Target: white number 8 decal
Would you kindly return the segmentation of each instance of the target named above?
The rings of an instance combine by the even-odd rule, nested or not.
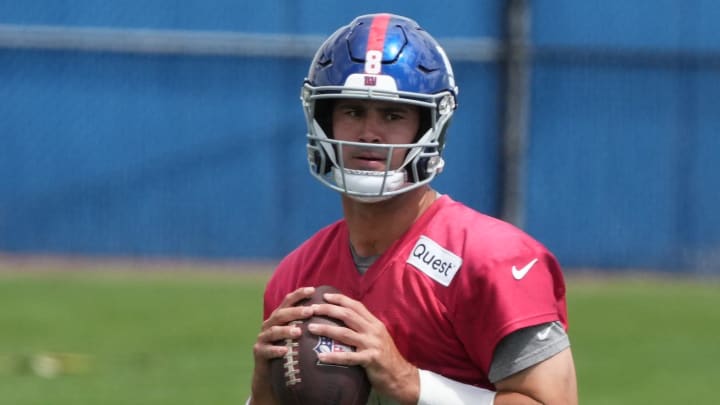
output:
[[[365,73],[372,74],[378,74],[381,72],[382,58],[382,52],[378,50],[370,50],[366,52]]]

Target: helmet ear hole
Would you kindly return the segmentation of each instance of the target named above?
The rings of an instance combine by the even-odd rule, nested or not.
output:
[[[420,108],[419,124],[418,131],[414,142],[418,142],[423,135],[431,128],[432,124],[432,113],[431,109],[427,108]]]
[[[417,160],[417,162],[415,166],[417,171],[417,181],[421,181],[426,179],[429,175],[428,170],[427,172],[429,158],[425,157]],[[408,171],[412,170],[408,166]],[[412,173],[408,173],[412,177]]]
[[[316,174],[324,175],[330,172],[332,167],[331,161],[328,158],[324,151],[322,153],[318,150],[314,150],[312,153],[312,158],[314,165]]]
[[[321,99],[315,101],[314,112],[314,119],[328,138],[333,139],[332,122],[332,114],[334,106],[334,99]],[[332,167],[331,159],[327,155],[327,151],[321,151],[322,147],[322,145],[312,153],[312,158],[314,162],[317,174],[324,175],[330,172]],[[313,141],[314,146],[318,144]]]
[[[325,133],[328,138],[333,139],[332,122],[332,116],[334,104],[334,100],[330,99],[323,99],[315,101],[314,117],[317,122]]]
[[[420,182],[425,180],[429,178],[432,174],[429,170],[430,163],[431,159],[436,159],[434,152],[437,152],[437,147],[423,147],[423,153],[433,153],[433,155],[428,156],[420,157],[412,164],[408,165],[406,169],[408,177],[409,178],[414,180],[414,182]],[[415,176],[414,170],[417,174]]]

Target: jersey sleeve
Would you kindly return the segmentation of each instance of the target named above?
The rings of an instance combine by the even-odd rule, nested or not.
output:
[[[469,355],[487,376],[495,348],[504,337],[522,328],[549,322],[558,321],[566,328],[567,324],[564,281],[558,263],[554,256],[538,243],[528,237],[523,237],[520,241],[497,246],[498,250],[493,253],[488,253],[490,260],[470,261],[469,268],[465,269],[453,306],[454,326]],[[482,263],[474,267],[474,263]]]

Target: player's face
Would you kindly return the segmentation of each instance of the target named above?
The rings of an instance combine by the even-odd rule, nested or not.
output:
[[[420,116],[419,107],[405,104],[385,101],[342,99],[335,103],[332,116],[333,138],[340,141],[347,141],[374,144],[410,144],[414,141],[419,129]],[[381,171],[396,169],[401,166],[408,148],[398,148],[393,150],[390,167],[387,167],[388,148],[367,148],[345,145],[342,149],[342,156],[345,168],[359,170]]]

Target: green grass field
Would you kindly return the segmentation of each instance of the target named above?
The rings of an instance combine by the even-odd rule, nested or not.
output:
[[[225,404],[243,404],[248,394],[252,362],[251,347],[259,329],[262,288],[267,276],[236,273],[168,272],[27,272],[0,270],[0,405]],[[720,283],[664,279],[568,278],[571,337],[577,366],[581,404],[715,404],[720,380]],[[43,353],[64,353],[72,359],[62,363],[76,369],[54,374],[52,366],[33,366]]]

